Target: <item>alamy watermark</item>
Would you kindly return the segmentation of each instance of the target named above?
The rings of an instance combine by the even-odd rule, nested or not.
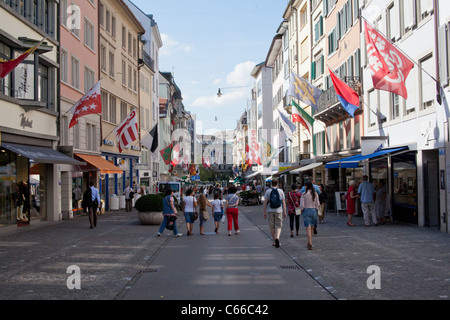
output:
[[[66,282],[67,288],[70,290],[81,290],[81,271],[80,267],[75,265],[70,265],[67,269],[66,273],[70,274]]]
[[[81,10],[79,6],[75,5],[71,5],[67,7],[66,13],[67,17],[65,23],[66,27],[71,31],[76,30],[80,30],[81,28]]]
[[[381,290],[381,270],[380,266],[372,265],[367,268],[367,274],[371,274],[367,280],[366,284],[368,289],[371,290]]]

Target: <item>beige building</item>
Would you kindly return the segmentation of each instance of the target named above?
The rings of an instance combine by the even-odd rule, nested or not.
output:
[[[110,1],[100,1],[99,6],[99,70],[101,81],[102,109],[102,140],[101,149],[102,155],[106,160],[110,161],[123,170],[123,174],[103,175],[101,181],[101,190],[106,202],[106,206],[108,210],[110,195],[122,195],[126,185],[135,185],[138,181],[138,177],[134,167],[138,162],[140,154],[140,139],[135,141],[120,153],[114,132],[117,126],[134,110],[140,119],[139,100],[139,82],[138,57],[140,36],[146,32],[125,3],[121,0],[112,0]]]
[[[63,164],[79,163],[56,150],[58,143],[58,116],[60,109],[58,100],[59,80],[59,59],[58,24],[59,2],[53,1],[21,2],[22,6],[16,6],[8,1],[0,1],[0,59],[5,60],[16,58],[46,37],[45,42],[31,55],[0,81],[0,105],[2,112],[0,119],[1,142],[0,157],[0,226],[15,224],[28,224],[37,219],[52,221],[61,221],[61,204],[60,169]]]

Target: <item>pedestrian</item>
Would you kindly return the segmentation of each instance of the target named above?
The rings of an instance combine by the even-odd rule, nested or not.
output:
[[[209,218],[209,213],[206,208],[206,206],[212,207],[211,206],[211,204],[204,194],[200,194],[198,201],[199,206],[199,210],[200,230],[200,235],[205,235],[204,232],[205,224],[206,222]]]
[[[323,184],[318,184],[320,192],[319,195],[319,200],[320,206],[318,211],[319,223],[324,223],[325,207],[326,209],[327,199],[327,194],[325,190],[325,188]]]
[[[193,220],[194,214],[195,211],[196,213],[197,202],[194,196],[193,189],[191,189],[191,188],[187,190],[186,195],[183,200],[183,207],[186,224],[187,230],[187,236],[188,236],[192,235],[194,219]]]
[[[317,225],[318,209],[320,207],[319,196],[311,182],[307,182],[305,186],[305,193],[302,194],[300,204],[301,209],[308,240],[307,246],[308,250],[312,250],[312,240],[313,228]]]
[[[163,200],[163,214],[164,218],[162,222],[158,233],[156,235],[161,236],[169,221],[172,220],[174,224],[173,228],[173,232],[176,237],[181,237],[182,235],[183,234],[179,233],[177,228],[176,221],[177,211],[174,204],[173,190],[170,188],[166,190],[166,195]]]
[[[256,187],[257,196],[258,200],[258,204],[260,205],[262,204],[261,199],[262,187],[260,182],[258,180]]]
[[[352,180],[349,183],[349,188],[346,194],[347,206],[347,210],[346,210],[348,217],[347,225],[351,227],[352,227],[356,226],[352,223],[352,218],[353,216],[356,212],[356,199],[360,197],[359,196],[356,192],[355,187],[355,182],[356,181]]]
[[[369,177],[366,175],[363,176],[363,181],[360,185],[358,189],[358,193],[360,197],[361,201],[361,205],[363,213],[366,228],[370,226],[370,218],[372,218],[372,222],[376,225],[378,224],[375,209],[374,201],[374,197],[375,191],[372,183],[369,182]]]
[[[220,198],[220,193],[216,192],[214,194],[214,199],[211,203],[212,207],[212,214],[214,218],[215,230],[213,231],[217,234],[219,234],[219,229],[221,220],[223,216],[223,203],[221,199]]]
[[[89,188],[85,191],[85,195],[83,196],[83,200],[84,204],[83,207],[87,208],[87,209],[89,213],[90,229],[96,228],[97,224],[97,213],[98,209],[101,205],[101,202],[99,193],[98,189],[94,187],[94,182],[92,181],[91,180]]]
[[[283,190],[277,188],[278,184],[278,180],[274,179],[271,184],[272,188],[268,190],[265,194],[264,209],[264,219],[268,219],[269,225],[271,232],[272,237],[274,242],[273,245],[278,248],[280,245],[280,238],[283,218],[287,218],[287,214],[285,196]]]
[[[238,216],[239,212],[238,209],[239,201],[239,197],[240,196],[236,195],[237,189],[233,184],[228,190],[228,194],[226,198],[225,211],[227,216],[228,226],[228,236],[231,236],[232,227],[233,223],[234,225],[235,234],[237,235],[240,233],[238,221]]]
[[[127,185],[124,191],[126,206],[126,212],[131,212],[132,210],[132,200],[134,196],[134,192],[132,188],[128,185]]]
[[[293,237],[294,222],[295,222],[296,234],[298,237],[299,233],[300,219],[300,215],[296,215],[296,208],[300,208],[300,204],[301,194],[296,183],[291,186],[292,190],[292,191],[288,192],[286,204],[287,202],[287,207],[288,215],[290,220],[290,224],[291,238]]]
[[[375,206],[376,213],[377,219],[377,223],[381,224],[385,224],[385,220],[386,202],[387,193],[385,185],[385,181],[381,178],[378,183],[378,187],[376,191]]]

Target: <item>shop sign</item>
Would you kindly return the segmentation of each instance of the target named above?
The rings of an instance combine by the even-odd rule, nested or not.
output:
[[[32,128],[33,123],[32,119],[30,122],[30,119],[26,117],[24,113],[23,113],[20,115],[21,119],[20,125],[24,130],[27,127]]]
[[[113,146],[115,145],[114,141],[109,140],[105,139],[104,138],[103,143],[104,145],[109,146]]]

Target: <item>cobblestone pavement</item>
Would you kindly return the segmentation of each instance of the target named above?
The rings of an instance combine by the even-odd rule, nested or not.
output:
[[[144,226],[139,224],[136,211],[129,213],[119,211],[107,213],[100,217],[97,228],[90,230],[87,216],[78,216],[73,219],[55,223],[33,221],[32,226],[24,228],[8,227],[0,229],[0,300],[37,300],[41,299],[78,300],[113,300],[140,270],[145,269],[153,258],[173,237],[156,237],[158,226]],[[289,238],[289,220],[285,220],[281,240],[281,250],[337,299],[360,300],[404,299],[409,300],[450,300],[450,235],[434,230],[399,224],[391,224],[374,227],[364,227],[361,217],[354,217],[355,227],[346,227],[346,216],[327,213],[324,224],[318,225],[318,234],[313,238],[313,251],[306,250],[306,234],[301,220],[300,235]],[[262,216],[262,206],[240,207],[240,214],[244,215],[269,237],[267,222]],[[81,268],[81,290],[68,290],[67,281],[70,275],[66,269],[73,264]],[[371,290],[366,286],[370,276],[368,268],[374,265],[379,267],[381,288]],[[185,234],[184,219],[179,218],[179,229]]]

